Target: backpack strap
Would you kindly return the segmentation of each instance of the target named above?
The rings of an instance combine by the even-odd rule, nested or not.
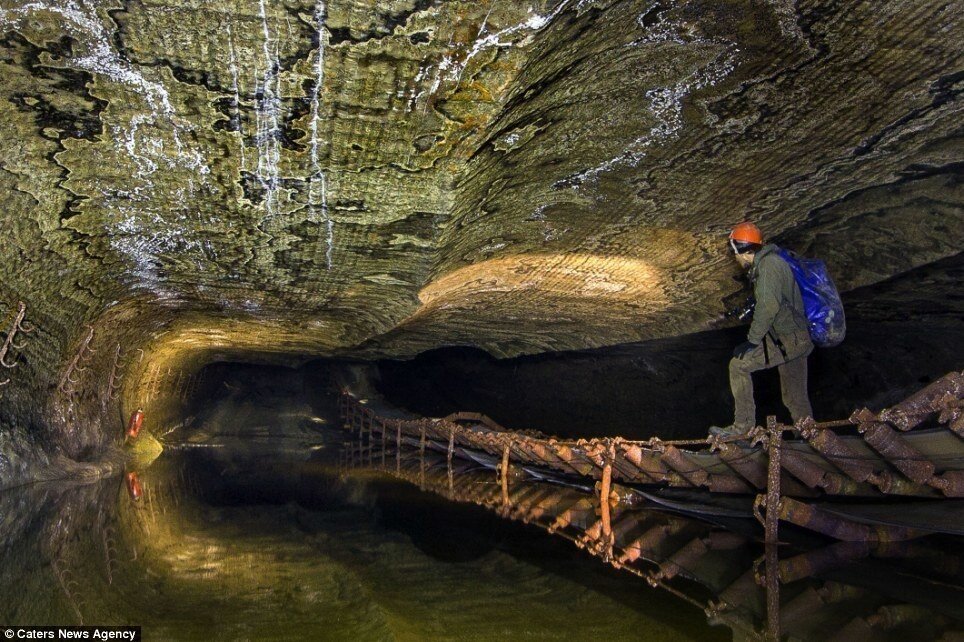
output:
[[[785,363],[788,359],[788,354],[781,340],[770,330],[768,333],[768,335],[777,347],[782,355]]]

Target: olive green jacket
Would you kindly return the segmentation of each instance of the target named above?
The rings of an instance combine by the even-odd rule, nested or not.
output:
[[[788,353],[787,358],[791,359],[809,352],[812,348],[804,306],[800,291],[789,265],[777,252],[779,248],[769,243],[756,254],[750,272],[750,278],[753,283],[756,302],[753,319],[748,335],[748,342],[760,345],[769,334],[771,341],[778,338]]]

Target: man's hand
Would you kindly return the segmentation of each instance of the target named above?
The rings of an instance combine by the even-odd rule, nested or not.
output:
[[[733,354],[733,358],[742,359],[744,356],[758,347],[758,344],[747,341],[740,344],[734,349]]]

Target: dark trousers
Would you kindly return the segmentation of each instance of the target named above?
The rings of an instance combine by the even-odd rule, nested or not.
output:
[[[808,395],[807,380],[807,359],[814,346],[808,344],[793,350],[787,349],[787,357],[768,339],[761,345],[740,359],[734,358],[730,361],[729,368],[730,384],[735,406],[734,426],[742,431],[748,429],[756,424],[756,411],[751,373],[757,371],[777,367],[780,375],[782,396],[783,403],[790,413],[794,421],[812,416],[812,410]]]

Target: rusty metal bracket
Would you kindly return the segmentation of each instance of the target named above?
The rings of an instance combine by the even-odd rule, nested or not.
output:
[[[11,348],[21,350],[25,347],[25,343],[18,344],[14,342],[18,333],[31,334],[36,328],[25,321],[24,319],[26,312],[26,305],[23,301],[18,301],[18,309],[15,315],[5,340],[0,348],[0,366],[10,370],[18,366],[17,362],[9,363],[5,360]],[[10,378],[0,381],[0,388],[10,383]]]
[[[58,385],[58,390],[67,394],[72,394],[73,390],[72,385],[77,383],[76,379],[72,378],[73,372],[81,372],[87,369],[80,365],[87,355],[95,351],[89,347],[94,335],[94,326],[88,325],[88,333],[82,341],[77,352],[64,373]]]

